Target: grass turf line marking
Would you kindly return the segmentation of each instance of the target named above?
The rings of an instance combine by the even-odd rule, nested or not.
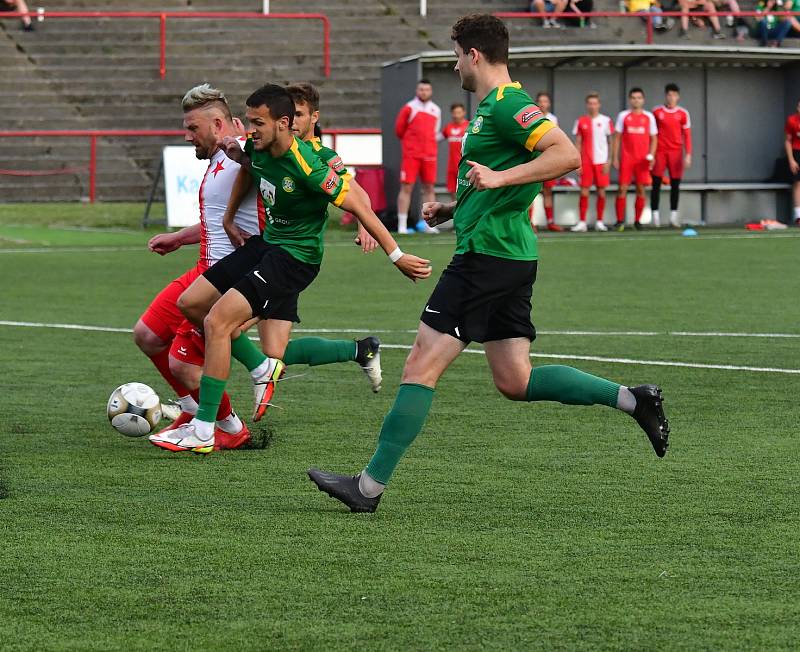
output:
[[[571,360],[591,361],[633,365],[675,367],[767,373],[796,374],[800,375],[800,369],[763,367],[723,364],[682,362],[677,361],[649,360],[569,354],[556,354],[530,353],[530,357],[544,359]],[[99,326],[94,326],[70,324],[53,324],[33,322],[21,322],[0,320],[0,326],[48,328],[84,331],[123,333],[131,333],[133,329]],[[388,344],[382,343],[380,347],[388,349],[411,350],[411,345]],[[483,350],[474,349],[464,349],[466,353],[486,355]],[[257,337],[251,337],[252,340],[257,341]]]

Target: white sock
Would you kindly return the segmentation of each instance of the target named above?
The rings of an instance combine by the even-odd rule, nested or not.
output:
[[[676,210],[674,210],[670,212],[670,220],[673,221],[678,221],[678,211]]]
[[[800,206],[795,206],[794,209],[794,216],[795,220],[800,220]]]
[[[232,411],[229,416],[216,422],[217,427],[229,434],[235,435],[242,430],[243,424],[240,418]]]
[[[658,225],[660,222],[660,218],[659,211],[657,210],[653,210],[652,213],[652,218],[653,224]]]
[[[374,498],[382,494],[385,488],[385,485],[375,480],[369,475],[365,469],[360,475],[359,480],[359,490],[366,498]]]
[[[215,423],[211,423],[199,420],[195,416],[190,423],[194,426],[198,438],[205,441],[213,438],[215,426]]]
[[[636,406],[636,398],[628,388],[624,386],[620,386],[617,401],[617,409],[621,410],[629,414],[633,414]]]
[[[408,216],[407,213],[398,213],[398,231],[407,230],[407,220]]]
[[[250,372],[251,377],[255,380],[257,380],[263,376],[268,373],[274,368],[275,360],[271,358],[267,357],[261,364]]]
[[[199,408],[198,404],[191,395],[186,395],[188,396],[178,397],[177,401],[181,409],[181,411],[192,415],[196,415]]]

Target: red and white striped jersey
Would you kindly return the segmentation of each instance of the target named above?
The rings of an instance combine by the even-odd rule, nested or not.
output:
[[[650,152],[650,137],[659,134],[655,118],[651,112],[645,110],[637,114],[630,110],[619,112],[614,129],[620,134],[621,144],[621,157],[630,161],[639,161],[645,159]]]
[[[653,113],[657,122],[658,134],[658,150],[665,151],[681,151],[684,147],[687,154],[692,153],[691,126],[690,116],[687,110],[681,107],[669,108],[661,105],[654,108]]]
[[[602,114],[594,118],[588,115],[582,115],[576,120],[572,132],[573,136],[581,136],[581,157],[584,164],[597,165],[602,165],[608,162],[609,154],[608,139],[614,132],[614,126],[610,117]]]
[[[199,197],[201,232],[199,266],[205,270],[235,249],[223,227],[223,218],[240,165],[226,156],[221,148],[212,155],[200,186]],[[254,235],[260,235],[264,228],[265,214],[262,201],[254,186],[243,200],[235,218],[235,223],[243,230]],[[245,139],[241,138],[239,143],[243,146]]]
[[[430,100],[424,102],[416,97],[403,106],[397,117],[395,127],[397,137],[402,141],[403,154],[408,157],[421,158],[437,158],[438,142],[441,137],[441,108]]]

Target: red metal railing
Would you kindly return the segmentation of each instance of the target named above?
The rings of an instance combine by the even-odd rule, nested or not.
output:
[[[750,17],[764,18],[766,13],[754,11],[732,12],[721,11],[716,13],[699,11],[693,11],[686,13],[679,11],[673,11],[657,13],[633,13],[616,11],[618,12],[557,12],[545,13],[523,12],[495,12],[494,15],[500,18],[511,19],[546,19],[559,18],[582,19],[605,18],[638,19],[646,22],[646,44],[653,44],[654,34],[654,20],[660,17],[667,18],[679,18],[684,15],[690,18],[707,18],[713,16],[720,18],[729,16],[745,18]],[[768,15],[780,17],[789,17],[794,16],[800,18],[800,12],[778,12],[770,11]]]
[[[318,13],[277,13],[263,14],[255,12],[102,12],[98,11],[82,12],[58,11],[47,11],[42,14],[32,13],[28,14],[20,13],[0,13],[0,19],[21,18],[27,15],[34,21],[39,17],[43,17],[48,20],[53,19],[98,19],[102,18],[119,19],[158,19],[160,27],[159,35],[160,41],[159,72],[160,78],[164,79],[166,75],[166,29],[167,19],[213,19],[248,20],[273,20],[277,19],[298,20],[318,20],[322,22],[323,28],[323,62],[324,76],[329,78],[331,69],[330,58],[330,22],[326,15]]]
[[[94,203],[96,199],[97,157],[97,139],[104,137],[180,137],[186,133],[182,130],[172,130],[34,130],[0,131],[0,138],[12,137],[77,138],[89,138],[89,161],[88,166],[75,167],[40,171],[8,170],[0,170],[0,175],[21,176],[35,176],[73,174],[88,169],[89,175],[89,203]],[[327,129],[324,134],[333,136],[335,149],[337,135],[380,134],[380,129],[356,128],[352,129]]]

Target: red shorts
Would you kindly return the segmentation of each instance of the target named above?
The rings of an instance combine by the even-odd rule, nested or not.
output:
[[[170,348],[169,355],[179,361],[201,367],[204,365],[205,353],[205,344],[203,335],[188,321],[184,321],[178,329]]]
[[[419,175],[423,184],[434,184],[436,180],[437,170],[437,162],[435,158],[427,158],[409,157],[403,156],[401,164],[400,179],[400,183],[414,184]]]
[[[682,179],[684,168],[684,159],[682,150],[677,149],[671,150],[657,150],[652,174],[656,177],[663,177],[665,169],[669,171],[669,177],[672,179]]]
[[[458,171],[457,167],[452,169],[448,169],[447,174],[447,191],[451,193],[457,193],[457,183]]]
[[[557,183],[557,179],[551,179],[553,180],[548,180],[543,182],[543,188],[547,189],[551,189],[555,187]]]
[[[620,165],[619,178],[619,184],[629,186],[634,179],[637,185],[651,185],[650,167],[649,169],[650,162],[645,159],[641,159],[637,161],[623,158]]]
[[[580,188],[590,188],[595,185],[598,188],[605,188],[609,186],[610,182],[610,172],[604,172],[605,164],[587,164],[582,164],[580,175]]]
[[[172,281],[155,297],[140,319],[164,342],[169,342],[174,338],[179,328],[186,319],[177,306],[177,301],[180,296],[203,271],[199,264]]]

